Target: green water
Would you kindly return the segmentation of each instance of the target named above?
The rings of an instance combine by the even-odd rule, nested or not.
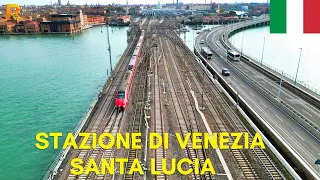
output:
[[[97,27],[84,31],[73,39],[71,35],[30,35],[8,36],[0,36],[0,119],[1,125],[0,138],[1,146],[0,155],[1,159],[0,166],[0,179],[41,179],[59,151],[53,150],[52,145],[46,150],[38,150],[35,146],[36,141],[34,136],[39,132],[72,132],[102,88],[107,78],[107,71],[110,67],[109,60],[109,55],[107,49],[107,42],[106,27]],[[110,30],[111,37],[113,66],[117,63],[121,55],[127,46],[126,37],[126,27],[121,28],[115,27]]]

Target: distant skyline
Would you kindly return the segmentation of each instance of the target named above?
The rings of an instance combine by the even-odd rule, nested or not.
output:
[[[30,5],[46,5],[51,4],[51,0],[5,0],[1,0],[0,4],[2,5],[9,4]],[[104,4],[102,5],[115,3],[116,4],[126,4],[126,0],[70,0],[68,1],[72,4],[82,5],[89,4],[87,5],[94,4]],[[265,3],[268,1],[266,0],[217,0],[212,0],[212,2],[221,3],[237,3],[235,2],[242,3],[248,3],[252,2]],[[130,4],[157,4],[159,0],[128,0],[129,5]],[[204,3],[206,2],[210,4],[211,0],[187,0],[181,1],[183,0],[179,0],[179,2],[188,3]],[[173,0],[160,0],[161,4],[170,3],[174,1]],[[68,0],[61,0],[62,4],[65,5],[67,4]],[[56,3],[58,1],[56,0],[52,0],[52,4]],[[174,0],[175,3],[177,1],[175,0]]]

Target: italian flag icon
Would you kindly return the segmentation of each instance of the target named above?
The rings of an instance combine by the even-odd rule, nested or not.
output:
[[[270,33],[278,33],[283,34],[287,33],[287,20],[291,18],[291,22],[296,20],[296,24],[295,28],[299,28],[305,33],[320,33],[320,0],[270,0]],[[297,22],[301,20],[304,22]],[[302,26],[304,27],[300,27],[300,23]]]

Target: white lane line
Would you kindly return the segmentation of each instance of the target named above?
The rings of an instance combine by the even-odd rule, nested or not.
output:
[[[306,111],[304,109],[303,112],[304,112],[310,116],[313,117],[313,115],[312,115]]]
[[[304,140],[299,134],[294,131],[293,131],[298,137],[304,141]]]
[[[240,84],[241,86],[245,88],[246,87],[242,84]]]
[[[306,104],[305,108],[307,109],[318,116],[320,116],[320,114],[312,109],[314,107],[310,106],[312,105]]]
[[[292,139],[292,143],[297,145],[294,147],[298,147],[299,148],[312,160],[314,159],[312,155],[309,153],[310,152],[303,147],[305,146],[303,146],[299,143],[298,143],[297,139],[292,136],[288,133],[289,132],[285,130],[276,123],[276,124],[278,127],[280,129],[289,137]],[[281,134],[279,134],[287,143],[297,154],[298,155],[304,160],[306,160],[306,161],[304,162],[308,162],[306,159],[305,156],[302,156],[301,153],[300,153],[295,149],[297,148],[294,148],[290,142],[285,139],[284,138]]]
[[[282,123],[283,121],[280,117],[275,114],[276,119],[277,117]]]
[[[250,91],[249,93],[254,97],[256,96]]]
[[[263,106],[267,108],[267,107],[264,103],[260,102]]]
[[[277,121],[273,118],[271,117],[263,110],[258,106],[256,106],[262,113],[263,114],[274,123],[281,131],[277,130],[275,129],[279,136],[281,136],[283,140],[287,142],[287,143],[297,154],[299,156],[306,162],[309,162],[307,161],[305,156],[302,156],[300,152],[296,150],[296,148],[300,148],[307,156],[309,158],[312,160],[314,159],[313,155],[306,149],[305,150],[304,146],[299,143],[298,143],[297,139],[293,137],[291,133],[290,133],[279,125]],[[239,89],[242,93],[242,95],[248,98],[248,100],[254,103],[246,94]],[[279,133],[282,131],[289,139],[284,138],[284,136]],[[295,149],[291,143],[294,143],[292,144],[296,144]],[[291,142],[288,141],[290,138]],[[304,141],[300,136],[299,137]],[[279,117],[278,118],[282,121]],[[272,123],[271,121],[270,125]]]

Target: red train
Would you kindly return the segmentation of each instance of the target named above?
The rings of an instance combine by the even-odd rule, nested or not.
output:
[[[124,109],[127,107],[131,90],[135,75],[136,69],[138,65],[140,53],[141,53],[142,45],[144,38],[144,34],[143,31],[136,46],[133,54],[131,58],[126,72],[124,77],[123,78],[119,88],[116,94],[116,107],[119,109]]]

